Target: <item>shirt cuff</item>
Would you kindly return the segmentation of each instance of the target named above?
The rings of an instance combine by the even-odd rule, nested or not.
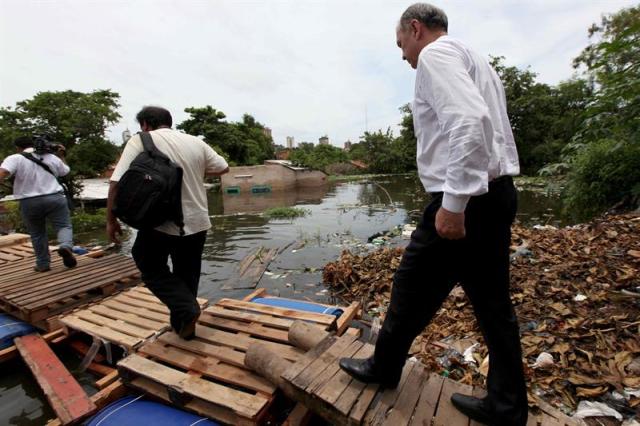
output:
[[[442,201],[442,207],[447,210],[454,213],[463,213],[470,198],[470,196],[464,195],[460,196],[454,195],[448,193],[444,193]]]

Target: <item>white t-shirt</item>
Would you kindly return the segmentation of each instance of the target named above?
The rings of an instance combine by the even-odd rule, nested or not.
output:
[[[209,229],[211,225],[209,217],[206,192],[203,182],[206,173],[223,172],[228,166],[227,162],[202,140],[193,136],[168,128],[162,128],[150,132],[155,146],[183,169],[182,194],[182,207],[184,218],[184,228],[185,236]],[[137,134],[130,138],[110,179],[112,181],[119,181],[132,162],[143,150],[141,137]],[[172,222],[167,222],[154,229],[171,235],[179,235],[179,227]]]
[[[442,206],[451,212],[463,212],[471,196],[487,193],[489,181],[504,175],[517,175],[519,171],[518,154],[507,114],[505,94],[500,78],[485,58],[468,48],[458,40],[445,35],[425,47],[421,52],[418,60],[413,108],[414,127],[418,143],[417,150],[418,171],[423,185],[428,192],[444,192]]]
[[[22,199],[62,192],[63,188],[57,181],[55,177],[39,165],[20,154],[14,154],[9,156],[0,164],[0,168],[7,170],[11,175],[15,175],[15,180],[13,186],[13,194],[15,199]],[[47,153],[43,155],[39,155],[34,153],[32,148],[27,148],[23,152],[30,153],[35,157],[42,160],[58,177],[68,175],[70,168],[61,159],[54,155]]]

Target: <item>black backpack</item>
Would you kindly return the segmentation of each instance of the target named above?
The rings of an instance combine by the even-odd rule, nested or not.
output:
[[[168,221],[173,221],[180,229],[180,235],[184,235],[184,225],[181,198],[181,193],[183,170],[155,147],[151,135],[147,132],[139,132],[144,150],[131,163],[129,168],[123,175],[117,185],[117,191],[114,202],[113,212],[115,216],[131,227],[138,229],[152,229]]]

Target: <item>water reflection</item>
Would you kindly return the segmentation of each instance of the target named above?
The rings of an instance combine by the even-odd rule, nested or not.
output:
[[[276,207],[286,207],[304,203],[317,204],[321,203],[328,190],[328,186],[320,186],[322,187],[298,188],[294,188],[290,190],[256,194],[247,193],[235,194],[223,194],[217,197],[211,197],[214,203],[220,200],[223,207],[223,215],[229,215],[243,213],[260,213],[268,209]]]

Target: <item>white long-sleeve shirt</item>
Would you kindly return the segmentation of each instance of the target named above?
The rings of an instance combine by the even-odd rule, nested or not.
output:
[[[488,192],[488,182],[505,174],[514,176],[519,173],[518,155],[507,113],[504,88],[498,75],[485,59],[452,37],[445,35],[425,47],[421,52],[418,60],[413,108],[414,127],[417,139],[417,162],[420,179],[427,192],[443,192],[442,207],[456,213],[464,211],[470,197]]]

